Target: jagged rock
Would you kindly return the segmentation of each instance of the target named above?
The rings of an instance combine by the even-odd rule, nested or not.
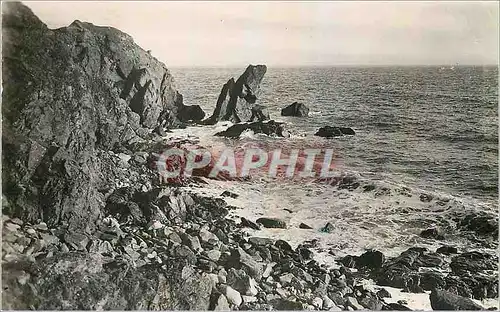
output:
[[[158,272],[153,266],[146,265],[137,269],[129,268],[125,270],[116,262],[106,263],[105,258],[98,254],[73,252],[62,254],[54,254],[54,256],[35,263],[21,262],[3,264],[2,271],[3,290],[3,309],[78,310],[137,310],[152,309],[163,310],[186,309],[204,310],[208,309],[210,296],[212,289],[212,283],[207,275],[201,275],[195,272],[187,280],[180,277],[181,268],[177,267],[172,263],[166,274]],[[23,285],[17,282],[17,277],[24,271],[30,275],[29,281]],[[8,288],[9,292],[4,291]]]
[[[199,105],[192,105],[190,106],[181,106],[178,112],[177,118],[182,122],[195,121],[195,122],[200,121],[205,117],[205,113]]]
[[[471,273],[475,273],[480,272],[486,270],[498,270],[498,258],[492,255],[475,251],[461,254],[452,258],[450,265],[450,267],[455,274]]]
[[[44,24],[25,6],[19,2],[9,2],[3,6],[3,58],[2,123],[3,165],[2,189],[9,202],[8,210],[4,212],[31,222],[41,219],[51,227],[66,221],[71,230],[92,232],[103,207],[105,198],[100,191],[103,185],[112,185],[115,172],[111,155],[99,152],[148,137],[151,130],[160,124],[167,127],[175,127],[180,124],[177,117],[179,108],[183,106],[181,97],[176,90],[172,75],[164,65],[134,43],[130,36],[114,28],[97,26],[77,20],[67,27],[50,29]]]
[[[236,198],[240,195],[231,192],[229,191],[225,191],[219,196],[226,197]]]
[[[324,226],[324,227],[320,229],[321,232],[330,233],[335,229],[334,225],[329,222]]]
[[[295,102],[290,105],[286,107],[281,110],[281,116],[286,116],[303,117],[307,117],[309,112],[309,108],[306,107],[303,103]]]
[[[357,266],[360,267],[364,267],[373,270],[380,268],[384,264],[385,260],[385,257],[383,253],[379,251],[374,250],[370,250],[362,254],[357,260]]]
[[[384,288],[381,289],[376,293],[379,298],[390,298],[392,297],[390,293]]]
[[[315,134],[317,136],[329,138],[332,137],[336,137],[346,135],[355,135],[355,131],[351,128],[345,127],[338,127],[324,126],[319,129]]]
[[[304,305],[300,302],[287,299],[280,299],[276,298],[278,299],[273,299],[268,302],[277,310],[291,311],[296,310],[302,310],[304,309]]]
[[[224,85],[218,98],[216,107],[211,117],[204,122],[207,124],[214,124],[221,120],[226,121],[230,121],[234,123],[256,121],[268,120],[269,116],[266,110],[261,106],[256,104],[257,99],[260,92],[260,84],[267,70],[266,65],[249,65],[235,83],[234,78],[232,78]]]
[[[260,226],[257,224],[243,217],[240,218],[241,222],[241,226],[246,227],[247,227],[251,228],[255,230],[260,230]]]
[[[285,221],[275,218],[271,218],[261,217],[263,218],[258,218],[256,221],[257,224],[260,224],[266,228],[281,228],[285,229],[287,226]]]
[[[435,289],[431,292],[430,297],[431,306],[433,310],[484,310],[484,308],[471,300],[444,290]]]
[[[223,293],[227,299],[228,302],[232,305],[236,307],[239,307],[242,303],[242,301],[241,294],[237,291],[229,286],[225,286],[223,290]]]
[[[261,279],[263,271],[263,265],[255,260],[240,247],[232,250],[230,258],[228,259],[226,268],[234,268],[238,269],[242,268],[249,276],[254,277],[258,282]]]
[[[250,123],[246,123],[236,124],[230,127],[224,131],[216,133],[215,136],[222,136],[230,138],[237,138],[245,131],[249,130],[256,134],[260,133],[268,135],[273,135],[281,137],[288,137],[291,135],[283,128],[283,123],[275,122],[274,120],[270,120],[266,122],[259,121]]]

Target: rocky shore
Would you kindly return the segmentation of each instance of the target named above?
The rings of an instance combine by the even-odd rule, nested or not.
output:
[[[48,309],[89,310],[99,309],[162,310],[410,310],[407,302],[390,300],[391,295],[384,287],[398,288],[407,293],[425,293],[434,310],[482,310],[478,300],[498,297],[498,256],[482,252],[459,250],[446,242],[447,238],[434,227],[421,233],[422,238],[441,241],[443,246],[434,251],[415,246],[395,257],[386,257],[381,251],[368,250],[362,254],[337,258],[333,263],[322,263],[316,259],[317,240],[305,241],[295,248],[283,240],[258,236],[261,228],[284,230],[290,226],[283,220],[268,216],[253,219],[237,217],[237,211],[224,198],[239,196],[227,191],[217,196],[202,196],[189,189],[203,187],[218,177],[208,178],[205,171],[194,172],[192,176],[165,181],[158,174],[158,156],[170,147],[185,149],[201,144],[196,138],[180,139],[167,132],[194,124],[208,125],[223,120],[239,123],[218,135],[237,138],[246,129],[281,136],[287,135],[281,123],[271,121],[265,107],[258,104],[259,85],[267,69],[263,65],[249,66],[237,80],[231,79],[223,87],[214,113],[207,120],[199,105],[186,106],[167,67],[136,45],[129,36],[115,29],[77,21],[67,27],[50,30],[24,5],[10,2],[4,5],[4,70],[2,154],[2,295],[3,309]],[[454,216],[455,230],[492,247],[498,244],[498,217],[483,213],[473,212]],[[355,179],[341,178],[328,181],[332,187],[354,190],[361,186]],[[328,136],[355,134],[352,129],[325,128]],[[326,224],[320,230],[328,233],[332,225]],[[311,226],[302,223],[299,228],[310,230]],[[420,201],[433,201],[427,194]]]

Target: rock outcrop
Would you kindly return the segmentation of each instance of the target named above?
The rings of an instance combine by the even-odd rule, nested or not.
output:
[[[176,90],[172,75],[164,65],[134,43],[129,35],[110,27],[101,27],[88,23],[76,21],[67,27],[51,30],[37,18],[29,8],[20,3],[10,2],[3,5],[3,92],[2,96],[3,130],[2,138],[3,150],[3,195],[7,198],[9,205],[6,213],[28,220],[44,219],[48,224],[68,223],[75,227],[92,231],[92,221],[98,217],[103,206],[113,163],[107,154],[98,151],[126,149],[151,135],[152,128],[161,127],[176,127],[181,125],[178,116],[183,111],[181,120],[186,120],[181,96]]]
[[[309,109],[305,104],[297,102],[295,102],[290,105],[286,107],[281,110],[281,116],[306,117],[307,117],[309,112]]]
[[[281,137],[288,137],[291,135],[283,128],[283,123],[276,122],[273,120],[265,122],[260,121],[256,122],[235,124],[224,131],[216,133],[215,136],[223,136],[231,138],[237,138],[245,131],[251,131],[255,134],[260,134],[273,135]]]
[[[267,70],[266,65],[249,65],[235,83],[234,78],[232,78],[223,86],[217,101],[216,107],[211,117],[204,121],[205,124],[214,124],[220,121],[230,121],[234,123],[268,120],[269,116],[266,108],[256,103],[260,92],[260,84]]]
[[[315,134],[317,136],[329,138],[331,137],[335,137],[347,135],[355,135],[355,131],[351,128],[345,127],[340,127],[324,126],[319,129]]]

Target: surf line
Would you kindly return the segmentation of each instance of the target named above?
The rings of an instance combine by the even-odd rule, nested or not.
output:
[[[280,148],[268,151],[258,148],[248,148],[236,151],[230,148],[226,148],[219,152],[212,152],[206,149],[194,149],[188,150],[180,148],[169,148],[159,155],[156,164],[161,179],[167,179],[194,176],[203,176],[214,178],[222,174],[227,177],[234,178],[245,178],[258,171],[270,177],[303,178],[310,178],[314,177],[329,178],[334,177],[335,159],[334,149],[291,149],[285,152]]]

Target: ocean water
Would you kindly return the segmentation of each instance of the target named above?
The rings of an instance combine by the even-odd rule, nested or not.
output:
[[[269,148],[284,147],[290,148],[317,147],[334,149],[337,169],[342,173],[352,175],[360,182],[362,187],[351,191],[309,181],[276,180],[265,178],[243,182],[213,181],[210,186],[198,191],[216,195],[227,189],[239,193],[238,199],[228,199],[229,203],[241,208],[234,215],[254,218],[260,216],[273,216],[287,219],[289,230],[263,230],[257,235],[283,238],[297,244],[307,239],[318,238],[326,254],[358,253],[367,248],[377,248],[394,254],[410,246],[423,245],[432,248],[440,246],[438,242],[421,239],[417,234],[425,228],[437,226],[446,231],[452,228],[449,215],[471,210],[497,211],[498,187],[498,67],[343,67],[277,68],[269,67],[261,86],[262,90],[258,103],[267,106],[272,119],[285,122],[293,137],[287,139],[248,135],[236,140],[214,137],[215,133],[226,128],[228,123],[177,130],[175,135],[197,135],[205,146],[239,146],[246,143],[256,142]],[[186,105],[199,104],[210,117],[214,109],[221,87],[231,77],[238,78],[245,68],[171,68]],[[328,139],[313,136],[318,128],[326,125],[352,127],[356,132],[356,136]],[[295,101],[304,102],[311,110],[308,118],[281,117],[280,110]],[[450,230],[447,241],[465,249],[480,247]],[[335,229],[330,235],[317,230],[327,222],[331,222]],[[296,227],[301,221],[312,225],[315,230],[301,230]],[[430,202],[419,201],[420,194],[430,194],[434,199]],[[363,191],[365,185],[375,185],[374,191]]]

